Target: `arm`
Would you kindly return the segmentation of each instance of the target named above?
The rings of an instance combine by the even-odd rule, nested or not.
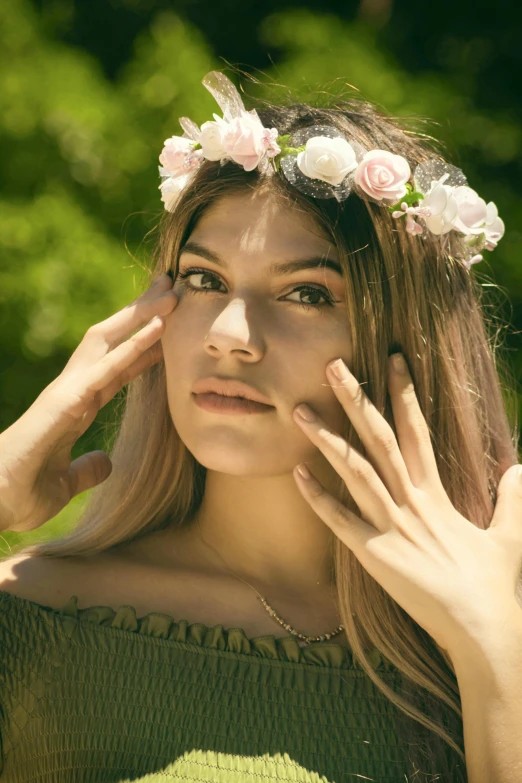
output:
[[[522,779],[522,610],[518,605],[513,615],[513,620],[502,633],[492,634],[490,638],[482,641],[478,649],[463,648],[452,658],[460,692],[463,715],[464,741],[468,779],[469,783],[520,783]]]

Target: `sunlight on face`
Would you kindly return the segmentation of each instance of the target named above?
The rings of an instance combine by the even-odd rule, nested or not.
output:
[[[340,357],[350,364],[351,347],[342,276],[332,268],[275,269],[290,262],[327,260],[336,266],[336,248],[323,236],[311,216],[281,203],[268,193],[245,193],[223,197],[197,224],[180,254],[179,271],[173,287],[180,300],[168,318],[162,339],[170,414],[180,437],[199,463],[212,470],[243,476],[271,476],[290,472],[298,462],[325,459],[295,423],[291,414],[298,403],[307,402],[338,432],[346,416],[330,387],[325,372],[327,362]],[[197,380],[215,375],[242,381],[254,387],[276,406],[267,413],[226,415],[201,409],[195,404],[191,389]]]

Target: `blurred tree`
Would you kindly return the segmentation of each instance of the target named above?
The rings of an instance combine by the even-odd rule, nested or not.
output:
[[[109,79],[115,79],[121,67],[133,57],[133,43],[136,35],[148,25],[159,10],[174,10],[202,33],[216,55],[234,63],[244,63],[246,68],[267,68],[285,54],[274,42],[269,42],[257,33],[264,18],[276,12],[305,8],[314,13],[330,13],[347,24],[360,20],[377,33],[378,48],[392,52],[405,70],[416,73],[434,72],[451,77],[462,92],[468,92],[478,105],[490,110],[509,108],[515,117],[522,114],[520,70],[522,57],[520,44],[521,24],[520,12],[513,0],[497,0],[493,6],[487,2],[456,3],[452,0],[440,0],[436,3],[406,3],[389,0],[266,0],[262,3],[252,0],[220,0],[219,7],[211,0],[176,0],[175,5],[169,0],[34,0],[46,29],[71,44],[87,50],[97,58]]]
[[[213,99],[200,88],[201,75],[216,66],[200,34],[168,11],[160,14],[135,42],[135,56],[115,85],[108,82],[95,57],[45,36],[40,18],[29,1],[15,0],[0,6],[0,171],[0,326],[0,430],[4,429],[25,411],[45,386],[58,375],[90,325],[108,317],[138,295],[147,277],[139,268],[146,260],[145,235],[153,228],[163,208],[159,198],[158,155],[165,138],[176,132],[178,116],[188,113],[201,123],[213,108]],[[118,398],[101,412],[96,424],[75,444],[73,458],[88,450],[102,447]],[[58,530],[75,516],[77,505],[72,505],[42,532]],[[20,537],[7,534],[6,541],[11,543]]]

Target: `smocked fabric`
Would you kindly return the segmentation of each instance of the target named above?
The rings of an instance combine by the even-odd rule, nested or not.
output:
[[[1,780],[10,783],[273,783],[355,783],[359,781],[402,783],[408,780],[405,763],[407,750],[394,730],[399,710],[381,693],[343,645],[318,643],[302,648],[295,639],[266,636],[249,639],[243,630],[192,624],[155,612],[139,619],[131,606],[79,608],[74,595],[60,611],[0,591],[0,698]],[[392,689],[398,673],[374,651],[370,657],[376,671]]]

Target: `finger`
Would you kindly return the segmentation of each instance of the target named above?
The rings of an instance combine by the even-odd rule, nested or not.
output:
[[[130,338],[112,350],[86,372],[86,386],[90,393],[101,392],[114,381],[122,385],[122,380],[126,375],[129,367],[139,360],[143,353],[158,341],[165,328],[165,320],[159,316],[155,316],[149,323]]]
[[[163,353],[161,340],[157,340],[152,346],[145,351],[130,365],[124,368],[122,372],[113,379],[105,388],[100,391],[88,406],[80,420],[80,426],[79,430],[71,433],[71,442],[74,443],[90,427],[97,415],[100,409],[106,405],[122,388],[145,370],[157,363],[164,358]]]
[[[88,333],[91,338],[91,342],[98,341],[105,351],[111,350],[129,337],[133,331],[142,327],[155,315],[168,315],[179,299],[172,289],[166,289],[159,280],[157,288],[148,290],[134,302],[129,304],[122,309],[105,320],[91,327]]]
[[[109,402],[121,388],[146,369],[159,361],[163,356],[161,340],[157,340],[150,348],[145,351],[130,365],[124,368],[120,374],[100,392],[94,395],[76,424],[72,425],[68,417],[62,417],[58,428],[54,427],[56,434],[62,436],[60,445],[55,449],[55,456],[58,461],[62,457],[64,466],[70,463],[71,448],[92,424],[101,408]],[[113,467],[109,458],[103,451],[86,454],[71,462],[69,470],[71,485],[73,489],[71,498],[101,483],[107,476],[100,477],[105,468],[109,468],[108,476]],[[69,410],[78,405],[78,396],[73,394],[75,402],[72,407],[68,401]],[[95,472],[100,465],[101,471]],[[63,394],[68,394],[64,387]]]
[[[157,316],[142,329],[125,342],[87,368],[82,364],[77,368],[69,367],[61,373],[56,383],[50,384],[37,399],[33,405],[42,408],[41,422],[46,424],[42,429],[42,434],[47,439],[49,428],[48,418],[51,418],[53,430],[57,439],[65,437],[73,442],[90,426],[100,409],[127,383],[141,371],[161,358],[159,352],[163,355],[160,341],[165,325],[164,320]],[[34,425],[31,424],[34,436]]]
[[[108,403],[121,389],[145,370],[164,359],[161,340],[157,340],[153,345],[142,353],[138,357],[133,363],[126,367],[101,391],[99,399],[101,408]]]
[[[392,428],[371,402],[356,379],[341,360],[336,367],[340,377],[336,377],[331,364],[327,365],[327,374],[334,392],[358,434],[379,475],[384,482],[396,504],[402,506],[408,503],[411,492],[411,481],[394,433]]]
[[[407,364],[401,354],[402,359],[401,366],[397,366],[393,360],[394,355],[388,359],[389,383],[389,391],[400,450],[411,481],[414,486],[425,490],[437,488],[444,491],[436,461],[429,429],[418,400]]]
[[[368,542],[378,534],[374,527],[355,515],[327,491],[311,473],[305,464],[297,466],[293,472],[299,489],[313,510],[332,530],[338,538],[357,554]]]
[[[71,463],[69,469],[69,478],[71,494],[71,499],[76,496],[88,490],[93,488],[107,479],[112,472],[112,463],[108,455],[100,449],[80,456]]]
[[[382,532],[389,530],[393,519],[395,519],[398,509],[385,486],[370,463],[342,437],[328,428],[320,417],[307,406],[300,405],[294,412],[294,419],[329,462],[343,480],[363,516],[371,521],[374,526]],[[299,410],[303,408],[307,409],[307,417],[313,417],[313,421],[307,421],[299,416]]]
[[[64,371],[74,371],[79,367],[83,367],[86,361],[90,363],[102,357],[108,352],[128,338],[135,330],[139,329],[149,322],[156,315],[168,315],[177,304],[178,298],[172,289],[172,283],[168,275],[162,275],[155,284],[134,301],[106,319],[90,327],[65,366]]]

